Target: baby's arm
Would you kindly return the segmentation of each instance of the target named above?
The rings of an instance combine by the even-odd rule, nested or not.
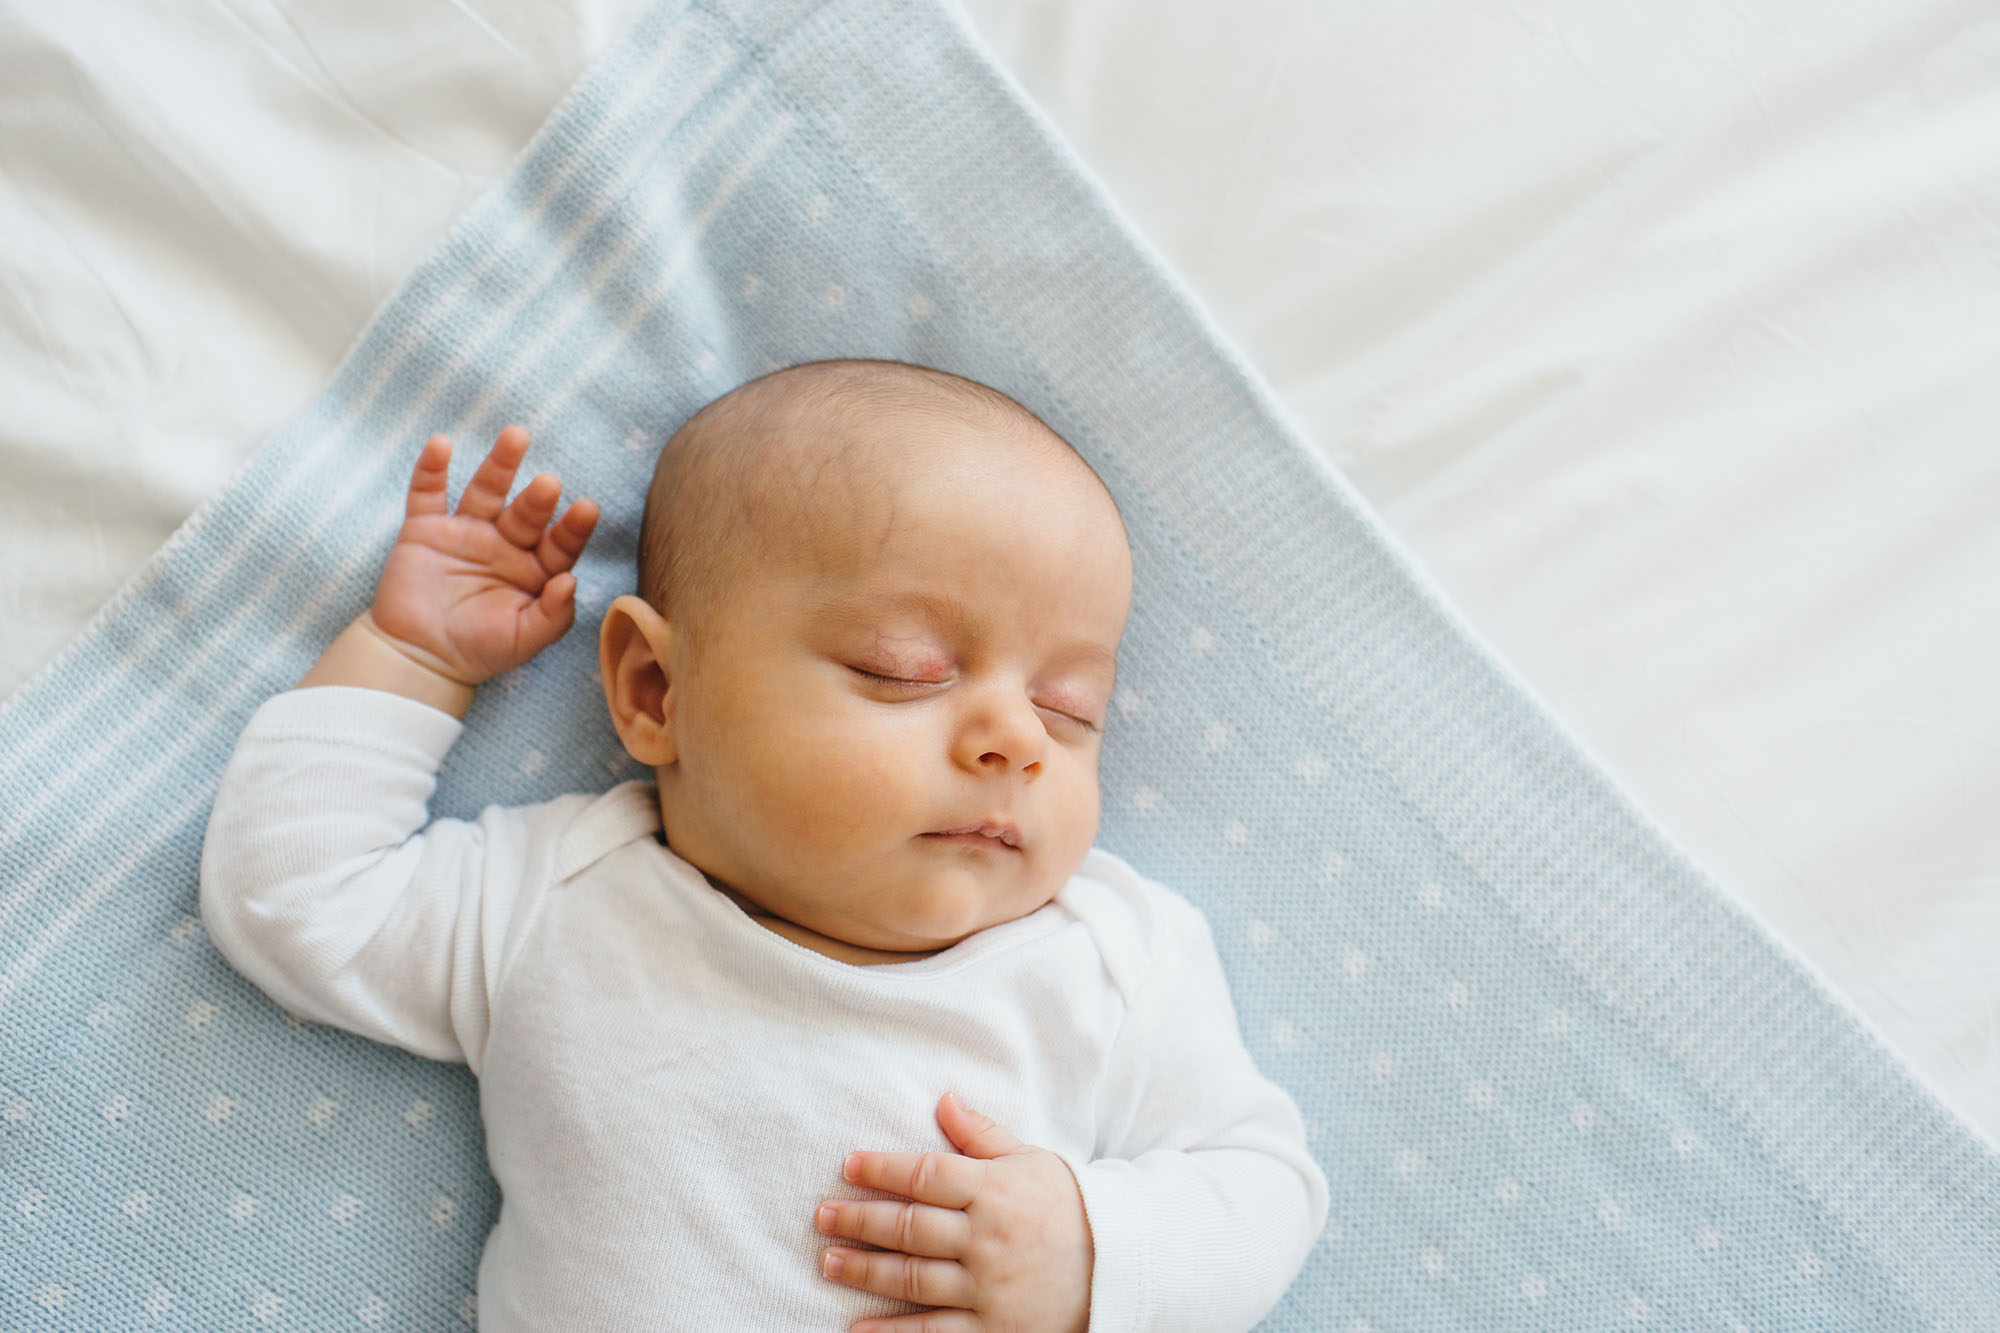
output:
[[[1098,1102],[1099,1141],[1094,1161],[1071,1162],[1083,1194],[1095,1245],[1090,1333],[1124,1330],[1250,1330],[1281,1300],[1321,1232],[1329,1205],[1325,1177],[1305,1146],[1305,1127],[1292,1098],[1259,1073],[1240,1037],[1230,992],[1206,922],[1192,905],[1164,893],[1154,899],[1146,976],[1136,987]]]
[[[267,701],[246,724],[216,797],[203,850],[201,907],[211,938],[235,967],[291,1011],[435,1058],[480,1061],[491,985],[515,902],[544,867],[556,832],[581,797],[523,810],[488,808],[476,821],[426,820],[437,768],[459,731],[475,683],[531,655],[560,635],[573,616],[572,564],[594,522],[594,507],[580,501],[551,528],[557,485],[538,477],[508,506],[504,497],[526,444],[525,431],[503,431],[454,515],[444,504],[448,442],[436,437],[422,451],[410,486],[406,521],[381,576],[372,608],[347,627],[301,684]]]

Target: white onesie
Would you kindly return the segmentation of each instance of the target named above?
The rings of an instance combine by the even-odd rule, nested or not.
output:
[[[329,686],[279,695],[246,725],[213,807],[202,863],[201,912],[214,942],[237,968],[286,1009],[435,1059],[466,1062],[478,1076],[490,1165],[503,1199],[477,1275],[478,1318],[486,1330],[801,1329],[838,1333],[858,1318],[913,1309],[820,1278],[813,1214],[821,1198],[865,1196],[838,1176],[849,1150],[950,1151],[933,1113],[945,1090],[1066,1160],[1079,1181],[1094,1242],[1090,1330],[1249,1329],[1281,1298],[1323,1225],[1327,1195],[1293,1102],[1251,1064],[1205,922],[1190,904],[1097,849],[1051,904],[918,962],[857,967],[819,955],[759,925],[663,843],[654,788],[646,783],[426,824],[437,768],[462,726],[447,714],[382,691]]]

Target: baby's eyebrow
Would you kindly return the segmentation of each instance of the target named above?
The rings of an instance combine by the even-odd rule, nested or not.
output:
[[[818,600],[814,609],[820,617],[830,619],[859,620],[891,611],[914,610],[934,624],[961,630],[971,627],[977,618],[966,604],[950,594],[918,589],[909,589],[898,593],[868,597],[854,595],[826,597]]]

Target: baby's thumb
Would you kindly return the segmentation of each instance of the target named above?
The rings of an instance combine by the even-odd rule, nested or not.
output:
[[[545,584],[536,600],[527,606],[522,613],[524,636],[532,646],[530,652],[539,652],[567,632],[574,620],[576,609],[574,597],[576,578],[565,571],[551,577]]]
[[[937,1115],[940,1126],[960,1153],[973,1158],[988,1159],[1004,1156],[1021,1150],[1026,1146],[1009,1130],[991,1118],[969,1107],[954,1093],[947,1092],[940,1100]]]

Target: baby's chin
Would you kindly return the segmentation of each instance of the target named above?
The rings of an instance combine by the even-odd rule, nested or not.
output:
[[[999,922],[991,911],[978,911],[974,905],[939,904],[925,910],[855,916],[827,911],[819,920],[799,922],[821,934],[858,947],[892,953],[933,953],[947,949]]]

